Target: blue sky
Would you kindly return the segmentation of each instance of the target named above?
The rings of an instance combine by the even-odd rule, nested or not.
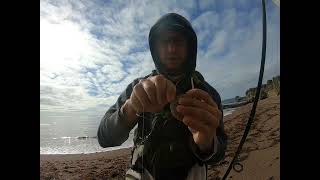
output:
[[[175,12],[181,14],[189,20],[197,33],[198,41],[197,70],[201,72],[209,83],[217,89],[223,99],[231,98],[238,95],[243,96],[246,89],[257,85],[261,55],[262,33],[261,0],[237,0],[152,0],[120,1],[116,0],[100,1],[95,0],[91,1],[79,0],[63,1],[57,0],[53,1],[41,0],[40,5],[40,109],[41,113],[50,112],[59,112],[78,111],[103,114],[116,100],[121,92],[136,78],[149,74],[154,67],[148,44],[148,34],[151,27],[161,16],[169,12]],[[270,0],[267,3],[267,23],[268,28],[267,53],[264,82],[272,77],[280,74],[280,9]]]

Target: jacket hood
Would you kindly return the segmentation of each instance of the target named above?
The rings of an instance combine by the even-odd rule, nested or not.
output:
[[[168,13],[160,18],[152,27],[149,33],[149,44],[150,50],[156,69],[159,73],[164,75],[167,76],[168,74],[165,69],[160,60],[155,48],[155,40],[160,36],[162,31],[165,30],[169,30],[176,31],[181,33],[187,38],[188,50],[187,60],[184,69],[185,67],[185,74],[188,76],[194,71],[196,67],[197,45],[197,38],[196,34],[191,25],[189,21],[182,16],[178,14],[174,13]]]

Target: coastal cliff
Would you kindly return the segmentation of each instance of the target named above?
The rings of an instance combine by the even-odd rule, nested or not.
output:
[[[280,96],[280,76],[275,76],[277,77],[273,77],[272,80],[268,80],[267,83],[262,85],[260,96],[260,99],[264,99],[268,97]],[[256,88],[251,88],[247,90],[245,94],[247,95],[245,97],[246,101],[252,102],[254,99],[256,91]]]
[[[270,80],[268,80],[266,84],[262,84],[262,86],[260,96],[260,100],[265,99],[269,97],[275,97],[280,95],[280,77],[279,75],[274,77]],[[236,96],[233,103],[227,103],[223,104],[223,109],[234,108],[242,106],[254,101],[255,96],[256,92],[256,87],[254,88],[250,88],[245,92],[245,96],[241,97],[240,96]]]

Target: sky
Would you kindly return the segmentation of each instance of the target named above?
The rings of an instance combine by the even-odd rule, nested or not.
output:
[[[134,79],[149,74],[155,67],[149,50],[148,39],[149,30],[156,21],[163,15],[170,12],[175,12],[187,18],[191,23],[198,37],[197,69],[205,78],[220,94],[222,99],[232,98],[236,96],[244,96],[247,89],[256,86],[258,80],[261,56],[262,36],[262,9],[260,0],[149,0],[122,1],[116,0],[68,0],[40,0],[40,109],[41,119],[45,119],[50,113],[68,114],[68,112],[78,112],[90,114],[96,116],[102,116],[109,107],[114,104],[120,94]],[[271,0],[267,0],[267,52],[264,79],[264,83],[269,79],[280,74],[280,9]]]

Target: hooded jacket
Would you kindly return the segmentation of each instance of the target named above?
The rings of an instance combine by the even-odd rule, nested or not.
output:
[[[188,76],[189,75],[194,71],[196,67],[197,45],[197,37],[190,23],[183,17],[177,14],[173,13],[169,13],[160,18],[151,29],[149,35],[149,43],[151,54],[153,58],[157,71],[165,76],[168,75],[165,69],[161,63],[159,59],[159,57],[155,48],[155,42],[157,38],[161,35],[161,32],[165,30],[169,30],[176,31],[181,33],[187,38],[188,50],[187,60],[184,66],[185,72]]]
[[[133,127],[128,125],[125,115],[121,112],[121,108],[125,101],[130,98],[133,88],[141,79],[145,79],[151,76],[161,74],[167,77],[169,76],[164,67],[160,62],[158,55],[155,49],[155,41],[161,34],[161,30],[171,30],[180,32],[187,38],[188,50],[188,58],[185,64],[185,78],[176,86],[177,90],[177,94],[181,94],[191,89],[191,83],[190,78],[194,77],[200,81],[195,87],[206,91],[217,104],[219,108],[223,113],[220,95],[210,84],[206,82],[201,74],[195,70],[196,66],[197,46],[197,37],[190,23],[183,17],[174,13],[169,13],[160,18],[151,29],[149,35],[149,42],[150,50],[156,69],[152,71],[149,75],[135,79],[131,84],[129,84],[119,97],[114,105],[110,107],[103,117],[99,126],[97,135],[99,144],[103,147],[109,147],[118,146],[128,139],[129,133]],[[220,120],[219,126],[216,133],[217,137],[213,142],[215,151],[210,157],[203,158],[195,148],[190,148],[191,151],[200,163],[210,164],[214,164],[224,158],[227,137],[224,132],[223,119],[222,117]],[[143,138],[141,134],[148,134],[154,125],[152,120],[154,117],[154,113],[144,113],[144,117],[138,117],[138,126],[134,133],[134,148],[133,153]]]

